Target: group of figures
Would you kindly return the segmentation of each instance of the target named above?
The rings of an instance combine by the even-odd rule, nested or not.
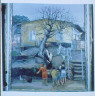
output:
[[[63,61],[62,65],[56,68],[54,66],[51,70],[52,81],[52,85],[53,87],[56,86],[63,85],[66,81],[66,69],[65,64]],[[42,64],[40,64],[40,68],[38,72],[37,73],[38,75],[41,71],[42,73],[42,85],[46,85],[47,87],[47,78],[48,80],[47,68]]]

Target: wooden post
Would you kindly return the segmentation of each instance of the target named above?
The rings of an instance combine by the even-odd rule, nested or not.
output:
[[[68,51],[69,51],[67,47],[67,59],[68,69],[68,79],[70,77],[69,72],[69,52]]]
[[[86,63],[86,84],[88,91],[91,91],[92,84],[91,80],[92,82],[91,78],[92,80],[92,72],[91,74],[92,68],[91,69],[92,65],[91,61],[92,57],[92,52],[91,54],[92,46],[91,39],[92,27],[93,23],[92,25],[92,10],[91,6],[93,5],[90,4],[88,5],[84,5],[84,17],[85,15],[84,20],[84,22],[85,26],[84,24],[85,34],[85,38],[86,36],[85,40],[86,44],[85,42],[86,46],[85,44],[86,49],[85,47],[86,51],[85,53],[86,61],[85,59]]]
[[[71,47],[70,49],[70,57],[69,55],[70,59],[71,60],[72,60],[71,53]]]
[[[90,63],[90,51],[89,53],[90,49],[90,37],[89,39],[90,35],[90,34],[89,30],[90,31],[89,27],[90,29],[89,24],[90,26],[89,17],[90,19],[89,14],[89,5],[86,5],[86,13],[87,17],[84,17],[87,19],[86,22],[87,23],[85,27],[87,27],[86,34],[87,32],[87,58],[86,56],[87,60],[87,73],[85,74],[88,74],[87,77],[88,88],[87,88],[89,92],[91,88],[90,85],[90,65],[89,67]]]
[[[6,8],[5,17],[6,22],[5,20],[5,67],[6,65],[5,70],[7,72],[6,75],[6,80],[7,84],[6,88],[7,92],[10,88],[11,80],[11,56],[12,42],[12,38],[11,33],[12,25],[11,27],[12,23],[12,5],[10,4],[6,4]]]
[[[82,80],[84,80],[83,69],[83,58],[82,47],[81,49],[81,59],[82,71]]]
[[[94,44],[95,40],[95,31],[93,33],[92,35],[93,37],[93,59],[94,67],[93,65],[94,73],[94,92],[95,90],[95,42]],[[94,16],[95,17],[95,11],[94,13],[95,9],[95,6],[93,6],[93,18]],[[95,18],[94,18],[93,23],[93,26],[95,24]],[[95,30],[95,29],[95,27],[93,27],[93,30]]]

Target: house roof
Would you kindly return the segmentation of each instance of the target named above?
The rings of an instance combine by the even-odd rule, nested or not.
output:
[[[78,25],[75,24],[72,26],[80,32],[84,32],[82,28]]]
[[[71,23],[73,22],[63,21],[62,22],[64,25],[65,27],[67,25],[68,28],[69,26],[75,28],[76,29],[80,32],[84,32],[82,28],[78,25],[76,24]],[[26,24],[36,22],[44,20],[42,19],[38,19],[40,20],[30,21],[24,22],[21,24]],[[55,20],[59,22],[61,20]]]
[[[67,27],[72,27],[79,31],[81,34],[82,32],[81,36],[81,40],[84,40],[85,38],[85,33],[83,29],[78,25],[71,22],[63,21],[61,21],[61,24],[65,24],[63,25]],[[25,24],[34,23],[35,22],[42,21],[44,19],[41,19],[33,21],[24,22],[20,25]],[[61,20],[55,20],[59,22]]]

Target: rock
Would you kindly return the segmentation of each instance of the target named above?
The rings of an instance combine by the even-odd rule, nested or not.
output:
[[[30,48],[26,50],[21,52],[21,55],[27,56],[31,56],[32,55],[33,56],[37,54],[39,50],[39,48],[33,47],[34,48]]]
[[[59,55],[58,54],[57,52],[58,48],[59,47],[49,47],[47,48],[49,52],[51,52],[53,56]]]
[[[35,62],[35,58],[30,58],[32,59],[28,59],[24,62],[19,62],[17,61],[12,64],[12,68],[25,68],[32,69],[30,68],[35,67],[39,68],[40,66],[40,64]]]
[[[54,56],[52,60],[52,65],[56,67],[60,66],[62,64],[63,60],[62,56],[58,55],[56,56]]]
[[[27,60],[24,65],[26,65],[26,67],[30,67],[30,68],[34,67],[39,68],[40,66],[40,64],[36,62],[35,58],[30,58],[32,59]]]
[[[35,57],[35,62],[41,64],[42,63],[43,65],[44,61],[44,60],[39,57]]]

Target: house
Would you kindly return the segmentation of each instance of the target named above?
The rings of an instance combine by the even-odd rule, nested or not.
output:
[[[79,50],[83,49],[84,51],[85,47],[85,40],[83,40],[83,37],[82,37],[85,32],[77,25],[76,24],[73,28],[73,35],[72,33],[73,37],[72,35],[73,39],[72,37],[72,42],[71,46],[72,50]],[[85,39],[85,36],[84,37]]]
[[[82,28],[81,30],[80,26],[79,26],[66,21],[62,23],[67,25],[69,25],[64,28],[64,29],[59,32],[61,33],[56,32],[56,34],[50,38],[47,39],[46,45],[48,45],[48,48],[47,48],[51,53],[52,51],[53,56],[56,57],[59,55],[60,55],[61,59],[66,61],[66,65],[68,68],[69,70],[68,64],[69,66],[69,62],[71,62],[70,66],[71,65],[73,65],[73,63],[77,63],[78,62],[81,66],[82,59],[81,61],[81,57],[84,57],[84,54],[82,54],[81,53],[81,47],[82,49],[81,45],[84,45],[84,41],[82,39],[81,41],[81,36],[83,33]],[[43,40],[45,32],[44,34],[43,24],[42,26],[42,20],[34,20],[36,21],[31,21],[22,23],[21,26],[21,44],[20,42],[21,48],[26,48],[27,46],[27,48],[31,47],[33,48],[29,48],[31,49],[36,47],[36,48],[40,46],[42,40]],[[34,53],[34,50],[33,50],[30,52],[30,49],[29,51],[29,53],[32,53],[30,54]],[[57,61],[57,66],[59,66],[62,62],[59,64]],[[53,28],[56,29],[56,25],[54,25]],[[58,47],[55,48],[51,46],[56,46]],[[57,45],[58,43],[60,46],[57,46]],[[52,63],[55,64],[55,61]],[[82,53],[84,53],[84,51],[82,51]],[[26,52],[24,51],[23,51],[21,52]],[[58,22],[57,20],[56,22]],[[77,57],[76,55],[77,53]],[[69,74],[69,72],[67,73]],[[69,77],[69,75],[67,76]]]
[[[21,28],[21,47],[38,46],[39,46],[44,36],[44,31],[42,23],[42,20],[34,20],[36,21],[31,21],[22,23]],[[78,30],[77,31],[77,27],[71,23],[69,22],[63,21],[63,24],[67,24],[69,25],[65,27],[60,33],[56,33],[56,35],[52,36],[54,37],[48,38],[47,43],[48,44],[52,42],[52,44],[56,42],[57,43],[69,43],[73,44],[73,40],[81,40],[81,36],[82,32]],[[54,28],[56,28],[56,25],[54,25]],[[57,22],[59,22],[58,20]]]

